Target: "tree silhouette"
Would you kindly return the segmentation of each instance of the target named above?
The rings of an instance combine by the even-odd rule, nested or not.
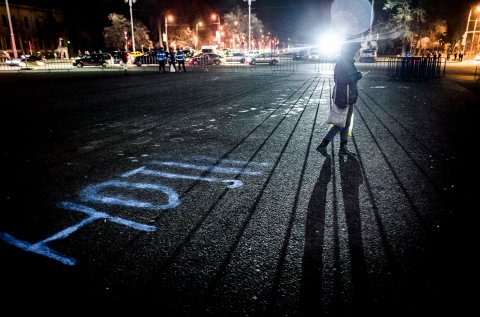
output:
[[[115,49],[126,48],[127,45],[130,51],[130,44],[125,44],[126,40],[131,41],[131,22],[123,15],[115,13],[111,13],[107,16],[112,25],[108,27],[104,27],[103,33],[105,48]],[[134,20],[134,32],[136,48],[143,47],[149,49],[153,49],[153,44],[149,37],[149,32],[145,26],[141,21]]]
[[[386,11],[393,11],[390,17],[389,23],[390,29],[396,29],[402,40],[402,56],[405,56],[407,45],[412,44],[416,35],[415,30],[419,28],[420,23],[424,22],[426,14],[425,10],[419,7],[415,8],[412,8],[410,0],[387,0],[383,8]]]

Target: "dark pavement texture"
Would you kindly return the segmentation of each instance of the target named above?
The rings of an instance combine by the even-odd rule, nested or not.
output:
[[[105,309],[155,310],[160,316],[344,316],[363,314],[389,316],[433,315],[440,312],[459,316],[473,305],[474,297],[468,287],[477,279],[475,233],[476,153],[479,89],[478,82],[443,79],[409,82],[389,80],[382,74],[370,72],[359,83],[359,99],[355,109],[353,136],[349,144],[358,157],[338,157],[338,135],[328,149],[332,156],[325,158],[315,150],[325,133],[332,83],[331,75],[312,72],[284,73],[170,73],[101,73],[1,74],[3,161],[2,211],[0,218],[0,242],[2,307],[17,307],[18,303],[72,304],[70,309],[87,309],[94,303]],[[39,245],[75,261],[73,266],[34,252],[27,252],[8,241],[8,237]],[[79,206],[147,226],[152,230],[142,230],[107,217],[77,227],[88,216]],[[178,205],[165,210],[157,209],[173,195],[152,186],[166,186],[178,194]],[[125,175],[142,167],[150,172]],[[125,203],[126,199],[149,204]],[[65,201],[78,207],[66,208]],[[153,184],[149,189],[137,184]]]

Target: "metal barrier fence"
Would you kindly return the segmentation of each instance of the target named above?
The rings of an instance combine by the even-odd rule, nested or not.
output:
[[[446,59],[444,58],[411,57],[400,57],[396,58],[389,58],[387,71],[388,77],[400,78],[405,80],[416,79],[424,80],[425,79],[445,77],[446,63]]]
[[[28,61],[17,59],[13,59],[0,62],[0,71],[5,72],[28,71],[28,70],[49,71],[66,71],[74,69],[74,67],[71,60],[63,59],[49,59],[41,61]],[[120,67],[119,65],[116,67]]]
[[[121,63],[110,63],[105,66],[99,65],[77,67],[72,64],[73,60],[50,59],[42,61],[28,61],[20,60],[0,61],[0,72],[7,72],[32,71],[43,71],[47,72],[62,71],[73,71],[92,70],[94,69],[108,71],[123,71],[127,70],[144,71],[159,71],[159,65],[155,56],[145,56],[140,62],[132,63],[128,63],[126,66]],[[223,59],[217,60],[197,59],[192,62],[184,62],[188,71],[208,71],[231,72],[247,71],[250,72],[295,72],[298,67],[298,63],[289,57],[278,57],[274,59],[260,61],[254,64],[250,64],[246,62],[227,62]],[[170,63],[166,62],[166,71],[172,71]],[[177,62],[176,65],[176,71],[180,70]]]
[[[294,68],[296,72],[299,69],[304,69],[309,68],[314,71],[328,76],[329,75],[333,76],[336,60],[334,59],[323,59],[311,59],[296,61]],[[355,61],[355,65],[358,71],[364,72],[374,72],[380,75],[387,76],[389,63],[389,58],[378,58],[377,61],[371,62],[365,62]]]
[[[283,74],[307,71],[319,72],[326,76],[332,76],[336,60],[293,60],[291,56],[281,56],[268,60],[264,60],[253,65],[246,62],[225,62],[225,60],[198,60],[194,62],[185,62],[187,71],[243,72],[252,72],[275,73]],[[355,62],[358,71],[367,72],[371,71],[392,78],[399,78],[403,80],[437,78],[445,76],[446,62],[445,58],[399,57],[397,58],[380,58],[375,62]],[[105,67],[99,66],[86,66],[78,68],[72,64],[72,60],[66,60],[54,59],[42,61],[31,61],[10,64],[6,61],[0,62],[0,71],[4,72],[27,71],[44,71],[48,72],[61,71],[82,71],[88,69],[98,69],[104,71],[160,71],[155,56],[145,56],[141,63],[124,65],[120,64],[109,64]],[[166,70],[170,71],[170,64],[166,63]],[[177,71],[179,71],[177,63]]]

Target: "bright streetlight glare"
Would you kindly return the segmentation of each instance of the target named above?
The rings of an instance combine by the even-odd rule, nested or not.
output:
[[[321,50],[324,54],[328,55],[335,54],[339,52],[343,43],[343,35],[337,34],[332,32],[328,32],[321,35],[318,42]]]

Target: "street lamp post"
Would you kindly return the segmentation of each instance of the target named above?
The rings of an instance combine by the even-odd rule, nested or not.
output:
[[[131,27],[132,41],[132,45],[133,51],[136,51],[135,46],[134,28],[133,23],[132,5],[132,4],[136,2],[136,0],[124,0],[126,1],[124,2],[129,4],[130,11]]]
[[[166,49],[164,50],[169,50],[168,37],[168,20],[172,21],[171,20],[173,19],[171,15],[165,15],[165,35]]]
[[[201,28],[203,25],[204,24],[200,21],[201,22],[196,23],[196,34],[195,49],[198,49],[198,29],[199,25]]]
[[[234,26],[235,26],[233,38],[233,47],[235,51],[236,49],[236,43],[237,31],[238,21],[234,21]]]
[[[125,51],[128,51],[128,31],[124,31],[125,46],[123,47],[125,47]]]
[[[221,48],[221,34],[220,19],[220,15],[214,14],[212,14],[212,18],[213,20],[217,20],[218,21],[213,23],[213,24],[217,24],[217,28],[216,35],[215,37],[218,43],[219,48]],[[217,19],[218,16],[218,20]]]
[[[13,51],[14,57],[16,60],[18,57],[15,39],[12,25],[10,12],[9,7],[8,0],[5,0],[6,8],[8,19],[9,26],[10,30],[11,43]]]
[[[256,0],[243,0],[244,2],[248,2],[249,9],[248,10],[248,44],[248,50],[251,50],[251,2]]]

